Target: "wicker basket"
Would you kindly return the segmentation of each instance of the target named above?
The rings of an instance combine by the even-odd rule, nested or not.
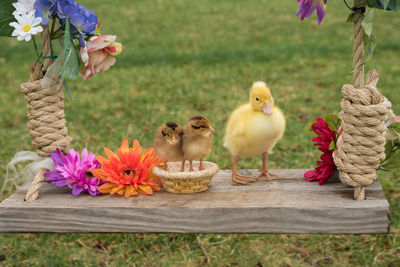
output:
[[[181,167],[181,162],[169,162],[168,164],[169,170],[167,171],[160,168],[156,166],[153,170],[154,175],[160,178],[163,184],[163,189],[171,193],[193,193],[205,191],[209,188],[212,179],[219,169],[215,163],[209,162],[203,162],[206,170],[189,172],[188,171],[182,172],[180,171]],[[199,161],[193,161],[193,169],[198,170],[199,165]],[[189,163],[186,163],[185,170],[189,169]]]

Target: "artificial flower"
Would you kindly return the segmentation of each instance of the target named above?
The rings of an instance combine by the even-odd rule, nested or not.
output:
[[[333,141],[336,145],[337,137],[337,133],[331,130],[326,122],[321,118],[317,118],[315,123],[312,124],[311,128],[318,136],[312,139],[314,146],[318,146],[320,151],[324,152],[323,153],[320,158],[322,160],[317,162],[318,167],[316,169],[306,172],[304,175],[305,178],[308,178],[307,181],[314,181],[318,180],[320,185],[324,184],[328,179],[332,176],[336,169],[332,154],[334,150],[329,147]]]
[[[34,0],[18,0],[18,1],[12,4],[14,6],[15,10],[12,14],[14,17],[18,15],[26,14],[32,12],[34,9]]]
[[[54,184],[57,186],[67,186],[72,189],[72,194],[76,196],[80,194],[83,190],[94,196],[100,194],[99,188],[104,182],[97,178],[92,176],[92,174],[87,170],[91,170],[99,168],[100,163],[96,160],[96,156],[92,153],[89,154],[86,148],[80,153],[70,148],[69,154],[65,157],[59,148],[54,152],[50,154],[55,164],[55,170],[47,172],[44,175],[50,180],[49,182]]]
[[[85,47],[81,47],[80,54],[82,61],[84,64],[85,70],[80,73],[84,80],[86,80],[94,75],[99,72],[107,70],[113,65],[115,64],[116,60],[114,56],[122,52],[124,48],[120,43],[115,42],[116,36],[108,35],[102,35],[90,38],[86,43]]]
[[[331,142],[336,142],[337,137],[335,132],[331,130],[326,122],[321,118],[317,118],[315,123],[311,126],[312,129],[318,136],[312,139],[313,143],[314,141],[314,146],[318,146],[320,151],[327,153],[332,150],[329,149]]]
[[[104,148],[104,150],[109,159],[98,155],[97,159],[102,165],[101,169],[91,171],[94,176],[99,178],[106,182],[106,183],[99,187],[99,191],[103,193],[118,194],[127,197],[134,195],[143,194],[151,195],[156,190],[160,190],[158,178],[154,177],[152,173],[153,167],[164,161],[162,159],[155,156],[155,152],[153,148],[147,149],[142,155],[142,148],[137,140],[134,140],[132,148],[129,147],[129,143],[126,138],[118,150],[117,154],[114,154],[109,148]]]
[[[318,22],[319,26],[320,25],[325,15],[326,11],[326,6],[327,0],[297,0],[300,4],[300,6],[297,15],[301,15],[301,20],[303,20],[308,17],[311,16],[314,11],[317,10]]]
[[[326,183],[331,176],[335,173],[336,169],[332,155],[333,154],[329,154],[325,153],[327,154],[322,154],[320,158],[322,160],[317,162],[318,167],[305,173],[304,176],[305,177],[307,181],[318,181],[319,185],[322,185]]]
[[[84,6],[78,3],[73,0],[65,0],[61,1],[55,1],[54,8],[53,12],[58,16],[64,24],[66,18],[68,18],[72,26],[76,29],[78,34],[94,34],[97,24],[97,15],[92,11],[88,9]]]
[[[42,19],[42,22],[40,22],[44,25],[48,25],[49,20],[51,17],[51,9],[53,5],[53,2],[48,0],[36,0],[34,4],[35,12],[35,16]]]
[[[12,31],[12,36],[17,36],[18,41],[26,40],[24,41],[29,41],[31,40],[31,36],[43,31],[43,29],[40,25],[42,19],[40,18],[35,18],[34,13],[34,11],[30,11],[32,12],[26,14],[18,15],[14,18],[16,18],[18,22],[11,22],[9,25],[15,28],[13,32]]]

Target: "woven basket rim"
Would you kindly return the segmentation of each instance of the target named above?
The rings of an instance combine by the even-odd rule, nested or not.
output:
[[[180,179],[184,180],[197,179],[201,179],[213,177],[218,171],[219,169],[218,165],[216,163],[207,161],[203,161],[203,163],[206,169],[205,170],[189,172],[187,171],[183,172],[177,171],[167,171],[157,166],[153,168],[153,174],[161,179]],[[180,167],[181,162],[168,162],[168,166],[176,165]],[[193,161],[194,166],[195,165],[199,165],[199,161]]]

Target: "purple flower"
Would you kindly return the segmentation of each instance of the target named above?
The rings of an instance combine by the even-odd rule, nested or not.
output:
[[[35,17],[39,17],[43,19],[42,20],[41,24],[46,25],[48,25],[48,22],[50,18],[51,10],[53,3],[53,1],[45,0],[36,0],[34,4],[34,8],[36,9],[35,13]]]
[[[57,186],[67,186],[72,189],[72,194],[76,196],[80,194],[83,191],[87,191],[90,195],[94,196],[101,193],[97,190],[104,182],[97,178],[92,176],[87,170],[97,169],[100,167],[100,163],[96,160],[96,156],[92,153],[88,154],[86,147],[81,154],[71,148],[69,152],[65,157],[59,148],[56,152],[51,153],[51,157],[55,164],[55,170],[47,172],[44,175],[50,180],[49,182],[54,184]]]
[[[301,15],[301,20],[303,20],[308,17],[311,16],[315,9],[317,10],[318,22],[319,26],[320,25],[325,15],[326,9],[326,4],[327,0],[297,0],[300,4],[300,6],[297,15]]]

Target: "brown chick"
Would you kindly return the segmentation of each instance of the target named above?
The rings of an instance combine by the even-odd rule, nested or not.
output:
[[[202,160],[206,157],[211,153],[211,142],[213,137],[212,133],[214,130],[210,122],[207,118],[200,116],[194,116],[189,120],[183,128],[183,154],[182,171],[184,171],[184,164],[187,159],[190,163],[190,167],[189,171],[194,171],[192,164],[192,160],[200,160],[199,170],[205,170]]]
[[[173,122],[169,122],[163,124],[159,127],[155,136],[154,143],[154,147],[157,156],[165,160],[163,168],[164,170],[168,169],[167,161],[175,162],[183,160],[182,145],[183,129],[179,124]]]

